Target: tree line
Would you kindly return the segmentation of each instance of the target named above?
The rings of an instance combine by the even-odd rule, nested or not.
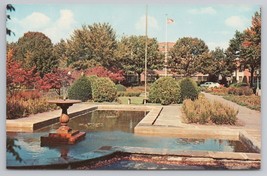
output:
[[[16,42],[7,44],[7,50],[13,49],[13,59],[21,64],[22,68],[29,69],[35,68],[42,79],[47,74],[53,72],[56,68],[77,70],[84,71],[100,66],[114,73],[123,71],[124,75],[131,74],[137,74],[140,82],[141,75],[144,70],[145,42],[147,36],[135,36],[137,35],[124,36],[118,39],[115,31],[109,23],[95,23],[91,25],[83,25],[80,29],[76,29],[68,39],[62,40],[54,45],[46,35],[40,32],[28,32]],[[173,73],[188,77],[194,76],[197,73],[209,74],[209,80],[216,81],[221,77],[224,79],[231,76],[233,71],[237,69],[236,58],[239,58],[240,65],[243,69],[247,68],[251,73],[251,86],[253,82],[253,75],[256,70],[260,69],[261,57],[261,12],[256,12],[252,18],[252,22],[250,27],[242,32],[236,31],[235,35],[229,42],[229,47],[225,50],[219,47],[211,51],[202,39],[190,37],[184,37],[177,40],[174,46],[169,52],[168,67]],[[148,38],[148,61],[147,65],[149,70],[158,69],[162,69],[164,65],[164,55],[159,50],[158,42],[156,38]]]

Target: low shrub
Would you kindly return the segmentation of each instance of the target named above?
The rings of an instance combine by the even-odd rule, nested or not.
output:
[[[196,99],[198,100],[193,101],[190,99],[188,99],[184,100],[183,105],[183,110],[186,116],[186,119],[188,123],[198,123],[203,124],[208,123],[210,118],[211,112],[209,108],[210,107],[210,103],[204,99],[202,98]]]
[[[88,100],[92,98],[91,82],[90,81],[88,77],[84,76],[81,77],[73,83],[74,84],[70,87],[68,91],[68,95],[69,99],[75,99],[83,101],[83,102]]]
[[[120,84],[116,84],[116,87],[117,91],[123,91],[121,92],[126,91],[126,87]]]
[[[119,92],[117,93],[118,97],[139,97],[141,93],[142,92]]]
[[[249,85],[246,83],[241,82],[239,83],[235,83],[230,85],[230,87],[238,87],[236,88],[240,87],[244,87]]]
[[[219,87],[221,88],[211,88],[207,89],[209,90],[209,93],[211,93],[215,95],[227,95],[228,93],[228,88],[224,87]]]
[[[115,100],[116,100],[117,96],[117,90],[115,86],[114,82],[113,82],[108,78],[96,78],[92,83],[92,95],[93,101],[98,102],[105,102],[103,101],[111,102]]]
[[[254,95],[246,96],[239,96],[231,95],[229,96],[225,96],[222,98],[226,98],[224,99],[229,100],[238,104],[242,106],[245,106],[251,109],[260,111],[261,109],[261,97],[259,96]]]
[[[227,124],[234,125],[237,119],[237,117],[238,111],[230,107],[219,102],[215,101],[211,103],[204,97],[203,96],[199,96],[199,98],[194,101],[190,99],[188,99],[184,100],[182,108],[185,115],[186,121],[189,123],[197,123],[204,124],[208,123],[223,124]]]
[[[13,97],[17,97],[15,98],[19,99],[27,100],[32,99],[39,99],[41,97],[41,93],[37,90],[27,90],[23,91],[20,91],[13,95]]]
[[[248,96],[253,94],[253,90],[247,86],[245,87],[229,87],[228,90],[228,94],[239,95],[239,96],[243,95],[247,95]]]
[[[176,80],[174,78],[168,77],[162,77],[157,80],[151,85],[149,93],[149,101],[153,103],[160,103],[163,105],[167,105],[173,103],[177,103],[181,102],[180,91],[180,87]]]
[[[22,104],[23,103],[21,103],[16,99],[7,99],[6,106],[6,118],[9,119],[15,119],[20,118],[24,116],[24,112],[25,110]]]
[[[184,99],[189,99],[193,100],[197,99],[199,92],[197,84],[193,79],[189,78],[183,78],[185,79],[181,79],[178,83],[180,85],[181,101],[186,100]]]
[[[7,119],[15,119],[25,117],[31,114],[34,114],[44,112],[51,110],[57,109],[56,105],[52,104],[49,104],[46,99],[42,98],[36,99],[28,99],[26,100],[22,99],[18,99],[15,97],[8,97],[7,100],[7,107],[6,105],[7,111]]]
[[[211,112],[211,121],[216,124],[225,124],[234,125],[237,119],[237,117],[238,111],[227,105],[225,105],[219,102],[215,101],[214,102],[212,105]]]

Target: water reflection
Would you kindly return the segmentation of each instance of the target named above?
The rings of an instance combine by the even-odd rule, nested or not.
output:
[[[86,114],[73,118],[69,121],[68,126],[74,129],[81,131],[89,132],[92,131],[120,131],[132,133],[134,129],[134,128],[143,118],[147,113],[148,112],[140,111],[123,111],[103,110],[95,110],[97,111],[90,112]],[[45,132],[45,131],[49,132],[49,131],[57,129],[59,126],[59,124],[55,124],[57,125],[50,126],[37,131],[42,132],[40,131]]]

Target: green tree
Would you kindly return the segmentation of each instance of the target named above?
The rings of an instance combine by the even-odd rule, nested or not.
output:
[[[235,69],[236,67],[235,63],[235,59],[230,58],[232,57],[227,57],[226,52],[221,48],[218,47],[213,50],[212,49],[211,54],[213,64],[211,66],[210,78],[214,78],[210,80],[216,82],[217,82],[221,75],[221,80],[219,80],[221,84],[226,84],[228,83],[223,81],[226,81],[226,77],[230,77]]]
[[[114,30],[110,24],[106,23],[100,24],[102,23],[95,23],[92,25],[84,26],[80,29],[75,30],[71,37],[71,39],[67,41],[68,46],[67,47],[67,55],[69,64],[79,61],[84,61],[93,60],[99,63],[106,68],[110,68],[116,65],[116,61],[114,57],[114,52],[117,48],[116,35]]]
[[[42,33],[38,32],[26,32],[23,37],[19,38],[18,42],[16,43],[14,59],[21,61],[23,67],[25,68],[29,68],[36,67],[38,73],[39,71],[42,78],[46,73],[50,73],[55,66],[56,68],[58,64],[58,60],[54,57],[53,52],[53,45],[51,41],[47,36]]]
[[[240,55],[242,48],[241,43],[242,45],[243,36],[244,34],[239,31],[236,31],[234,36],[229,42],[229,46],[226,50],[225,52],[227,59],[230,63],[234,63],[232,65],[232,71],[237,70],[240,66],[239,61]]]
[[[123,68],[126,73],[133,73],[138,74],[138,80],[140,84],[140,81],[141,75],[144,70],[145,66],[145,45],[146,37],[144,36],[131,36],[127,37],[123,37],[118,44],[118,49],[116,52],[116,57],[118,62],[121,63]],[[148,70],[159,69],[163,67],[163,55],[159,52],[157,39],[153,38],[148,38],[147,60],[147,66]]]
[[[62,39],[61,38],[60,42],[56,43],[53,48],[53,55],[56,59],[57,61],[58,59],[58,67],[61,68],[66,68],[67,66],[67,61],[68,59],[66,54],[67,48],[67,43]]]
[[[169,58],[169,65],[172,70],[173,71],[177,73],[187,77],[191,77],[192,76],[198,72],[206,73],[209,72],[209,67],[211,63],[211,58],[210,56],[208,47],[203,40],[196,38],[188,37],[185,37],[178,39],[174,46],[170,51],[169,54],[171,58],[170,60]]]
[[[253,86],[254,78],[254,73],[255,71],[260,69],[261,63],[261,12],[256,12],[252,18],[252,23],[251,27],[244,31],[242,46],[240,61],[242,65],[250,71],[251,75],[250,85],[251,87]]]

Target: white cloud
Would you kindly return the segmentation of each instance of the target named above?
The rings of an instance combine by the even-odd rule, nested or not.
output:
[[[56,20],[51,26],[44,29],[43,32],[50,37],[53,43],[59,42],[59,40],[66,37],[67,36],[69,36],[72,31],[73,27],[76,22],[74,18],[73,12],[70,10],[60,10],[60,15],[59,19]]]
[[[240,29],[244,30],[244,29],[246,25],[246,24],[250,22],[250,20],[246,18],[238,16],[232,16],[228,18],[225,21],[225,23],[226,25],[236,29],[237,29],[241,30]]]
[[[60,14],[59,18],[55,19],[50,18],[46,15],[42,13],[38,12],[34,12],[21,20],[16,19],[12,19],[13,23],[17,23],[14,25],[18,25],[20,26],[19,31],[17,30],[13,31],[17,34],[21,34],[21,37],[25,32],[32,31],[36,31],[41,32],[48,36],[52,41],[53,43],[57,43],[60,39],[68,37],[73,30],[73,28],[76,22],[74,18],[73,12],[71,10],[63,9],[65,10],[60,10]]]
[[[37,30],[42,28],[46,26],[50,23],[50,18],[44,14],[42,13],[37,12],[33,12],[33,13],[20,21],[20,25],[24,28],[26,28],[30,30]]]
[[[152,16],[148,16],[148,28],[151,29],[157,29],[158,31],[159,27],[158,23],[156,19],[156,18]],[[141,31],[145,30],[146,17],[145,16],[141,16],[143,17],[139,17],[141,18],[136,22],[135,27],[138,30],[143,30]]]
[[[189,13],[194,14],[216,14],[217,13],[215,9],[212,7],[207,7],[205,8],[193,9],[189,10]]]

